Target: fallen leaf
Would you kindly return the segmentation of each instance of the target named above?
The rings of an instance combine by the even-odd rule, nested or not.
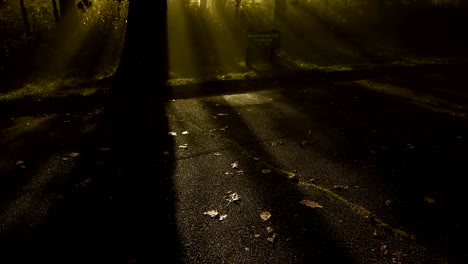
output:
[[[104,147],[99,149],[101,151],[109,151],[112,149],[110,148]]]
[[[252,158],[255,160],[253,161],[259,161],[261,159],[257,157]]]
[[[223,221],[227,216],[227,214],[223,214],[225,215],[220,215],[219,218],[220,221]]]
[[[92,180],[88,178],[88,179],[85,180],[79,184],[81,187],[85,187],[90,184]]]
[[[387,246],[386,245],[382,245],[380,248],[381,253],[384,255],[386,255],[388,253],[387,248]]]
[[[16,163],[16,165],[19,165],[24,164],[24,161],[22,160],[18,160]]]
[[[433,198],[429,197],[424,197],[424,201],[427,203],[431,204],[435,203],[435,200]]]
[[[271,173],[271,170],[269,169],[263,169],[261,172],[265,174],[267,174]]]
[[[229,202],[227,206],[229,206],[231,203],[239,201],[241,198],[237,193],[228,191],[227,196],[224,198]]]
[[[265,221],[266,221],[271,217],[271,213],[267,211],[262,211],[260,214],[261,219]]]
[[[219,214],[217,210],[210,210],[205,212],[202,214],[207,215],[213,218],[218,216],[218,214]]]
[[[217,156],[221,156],[222,154],[218,152],[216,152],[212,155]]]
[[[63,157],[62,160],[66,161],[70,159],[69,157]]]
[[[269,225],[266,229],[268,233],[272,233],[273,232],[273,228],[270,226]]]
[[[272,236],[267,238],[267,240],[268,242],[273,243],[275,242],[275,239],[277,235],[275,232]]]
[[[67,155],[70,157],[77,157],[81,154],[77,152],[76,152],[72,152]]]
[[[254,234],[254,237],[257,238],[261,236],[260,234]]]
[[[314,201],[308,200],[302,200],[300,203],[312,208],[323,208],[323,206]]]
[[[182,134],[185,135],[189,134],[189,132],[187,131],[183,131]]]
[[[168,135],[175,136],[177,136],[177,133],[175,132],[168,132]]]
[[[238,169],[238,161],[237,161],[233,163],[232,162],[231,167],[234,169]]]
[[[188,149],[188,148],[187,144],[183,144],[179,146],[179,148],[184,149]]]

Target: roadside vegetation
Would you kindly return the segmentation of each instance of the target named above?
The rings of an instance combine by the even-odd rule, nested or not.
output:
[[[317,1],[313,0],[168,0],[169,85],[203,82],[207,80],[238,80],[269,76],[280,73],[308,70],[323,71],[339,71],[387,63],[398,64],[439,63],[444,60],[453,61],[466,55],[463,50],[466,44],[462,34],[468,8],[466,1],[450,0],[414,0],[406,1],[336,0]],[[10,1],[0,0],[0,96],[0,102],[25,99],[40,100],[47,97],[86,96],[105,92],[110,86],[110,82],[119,62],[126,30],[128,0],[37,0],[18,0]],[[278,28],[281,33],[281,46],[276,51],[275,67],[261,61],[248,68],[245,63],[246,41],[247,32],[265,31]],[[152,38],[152,33],[148,31],[148,38]]]

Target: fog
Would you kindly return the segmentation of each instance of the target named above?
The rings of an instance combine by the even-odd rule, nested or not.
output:
[[[459,52],[465,44],[461,35],[463,22],[466,18],[467,5],[464,1],[448,0],[377,1],[363,0],[186,0],[168,0],[168,31],[170,74],[172,78],[194,77],[227,72],[245,72],[270,63],[261,56],[250,68],[246,63],[249,32],[263,32],[275,29],[280,31],[281,39],[273,53],[283,65],[304,63],[323,64],[370,61],[382,55],[399,56],[401,52],[454,53]],[[50,76],[68,74],[76,74],[91,77],[112,75],[119,61],[125,33],[128,5],[128,1],[110,1],[106,0],[76,1],[66,16],[60,5],[71,0],[52,1],[46,0],[35,1],[25,0],[21,1],[0,1],[0,44],[4,47],[0,54],[0,76],[13,82],[23,80],[28,76]],[[148,38],[155,38],[149,30]]]

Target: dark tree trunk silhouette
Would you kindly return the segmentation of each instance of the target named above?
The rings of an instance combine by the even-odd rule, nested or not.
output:
[[[58,21],[59,23],[60,19],[59,12],[57,6],[56,0],[52,0],[53,11],[54,17],[57,23]]]
[[[115,74],[116,87],[120,92],[136,94],[136,93],[157,92],[163,92],[151,90],[153,89],[163,89],[159,85],[163,84],[167,79],[168,64],[167,51],[167,1],[163,0],[154,1],[138,0],[129,1],[128,18],[126,32],[122,54],[118,68]]]
[[[57,0],[59,1],[60,9],[60,16],[63,21],[66,17],[71,18],[74,16],[76,11],[75,6],[75,1],[73,0]]]
[[[120,61],[114,77],[111,104],[108,108],[112,123],[115,161],[121,173],[117,177],[117,200],[122,201],[120,214],[122,223],[118,225],[123,234],[119,243],[127,253],[131,261],[138,259],[138,263],[170,263],[178,254],[170,251],[177,245],[175,229],[171,225],[173,221],[171,190],[171,167],[173,163],[164,158],[164,150],[174,153],[172,140],[168,137],[168,123],[164,108],[169,90],[165,84],[168,76],[167,27],[167,0],[130,0],[129,4],[125,39]],[[153,206],[158,207],[158,213],[147,209]]]
[[[31,30],[27,15],[27,11],[24,4],[24,0],[20,0],[19,2],[20,4],[22,17],[26,33],[30,33],[31,31]]]
[[[242,0],[236,0],[235,2],[236,12],[236,16],[238,16],[238,12],[240,7],[241,1]]]

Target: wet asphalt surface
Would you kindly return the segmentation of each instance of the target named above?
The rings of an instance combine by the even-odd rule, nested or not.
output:
[[[0,263],[196,263],[464,263],[468,261],[464,178],[467,174],[468,104],[466,65],[405,67],[334,74],[325,73],[252,81],[230,81],[175,87],[169,100],[161,102],[149,96],[110,104],[104,100],[64,104],[58,107],[42,104],[6,111],[1,117],[0,158]]]

